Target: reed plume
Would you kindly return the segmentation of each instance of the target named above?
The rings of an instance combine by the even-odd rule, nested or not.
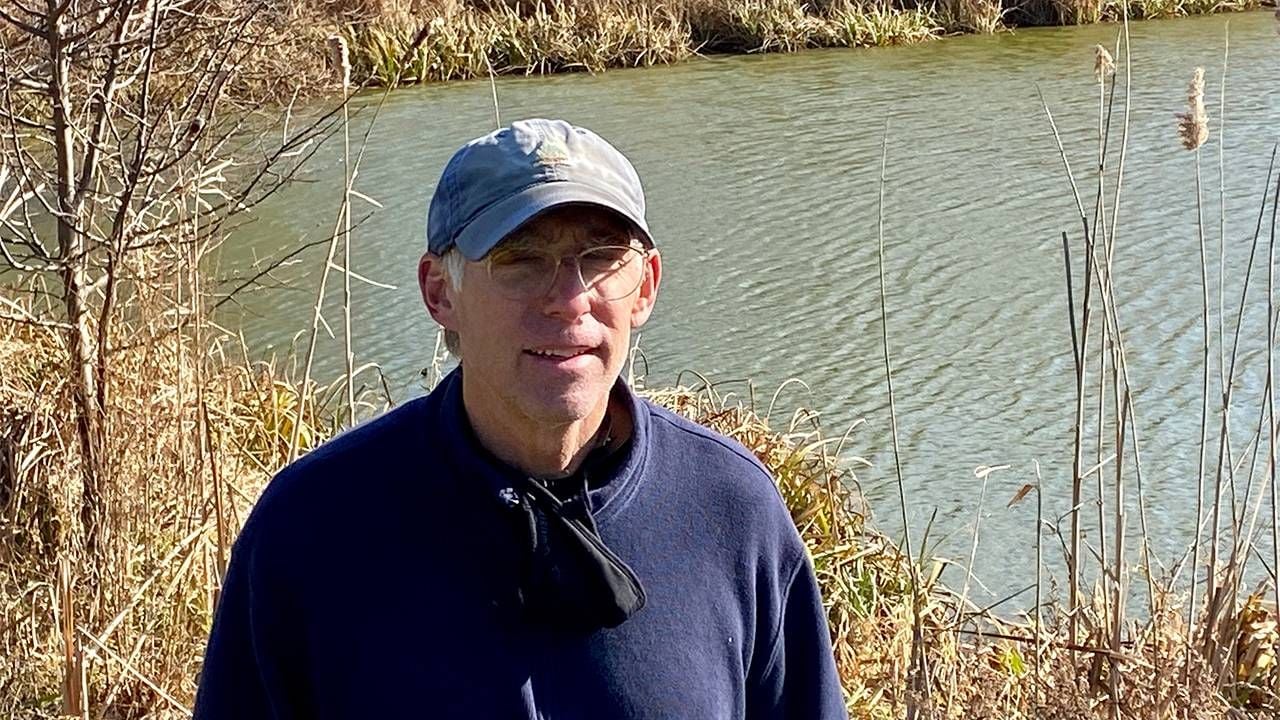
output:
[[[1179,121],[1178,132],[1179,138],[1184,147],[1189,150],[1198,150],[1207,140],[1209,135],[1208,126],[1208,119],[1204,104],[1204,68],[1197,67],[1194,72],[1192,80],[1188,88],[1188,112],[1175,115]]]
[[[332,65],[339,71],[343,90],[350,89],[351,79],[351,68],[349,47],[347,41],[343,36],[335,34],[327,37],[327,43]]]
[[[1107,78],[1115,74],[1115,65],[1112,57],[1108,50],[1100,44],[1095,46],[1095,58],[1094,73],[1096,81],[1101,84]]]

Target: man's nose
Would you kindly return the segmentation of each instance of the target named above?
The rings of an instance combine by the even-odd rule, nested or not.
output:
[[[566,257],[560,259],[557,265],[550,289],[546,299],[555,307],[565,306],[578,310],[583,307],[589,307],[589,299],[590,291],[583,282],[579,271],[576,257]]]

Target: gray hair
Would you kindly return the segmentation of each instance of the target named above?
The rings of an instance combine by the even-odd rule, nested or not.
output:
[[[443,254],[443,271],[455,293],[461,291],[463,274],[467,260],[456,247],[452,247]],[[444,343],[447,351],[457,359],[461,361],[460,338],[456,331],[444,329]]]

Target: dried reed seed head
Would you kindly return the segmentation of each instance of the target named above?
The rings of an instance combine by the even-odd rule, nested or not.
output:
[[[1197,104],[1203,105],[1204,84],[1204,71],[1202,67],[1196,67],[1193,73],[1193,77],[1188,87],[1188,94],[1187,96],[1189,105],[1193,104]]]
[[[1183,146],[1189,150],[1198,150],[1207,140],[1209,135],[1208,126],[1208,119],[1203,100],[1204,90],[1204,73],[1203,68],[1196,68],[1187,93],[1188,112],[1175,115],[1179,119],[1178,136]]]
[[[1102,83],[1105,79],[1115,73],[1115,65],[1112,57],[1108,50],[1102,45],[1095,45],[1095,59],[1094,74],[1097,82]]]
[[[350,87],[351,69],[349,48],[346,40],[343,36],[335,34],[326,38],[332,64],[339,71],[342,86],[345,90]]]

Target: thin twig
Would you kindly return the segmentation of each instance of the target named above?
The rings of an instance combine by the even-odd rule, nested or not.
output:
[[[888,342],[887,298],[885,274],[884,230],[884,194],[886,183],[887,159],[887,148],[889,124],[886,118],[882,143],[882,155],[880,171],[877,224],[878,246],[879,295],[882,325],[882,346],[884,354],[886,382],[889,400],[890,419],[895,471],[904,535],[904,545],[911,569],[912,583],[913,627],[912,653],[914,670],[914,684],[918,689],[922,686],[927,696],[929,685],[929,678],[924,666],[923,634],[921,612],[921,594],[920,579],[912,544],[899,445],[895,397],[893,386],[892,366]],[[914,692],[908,696],[907,715],[908,720],[915,719],[918,711]]]
[[[343,298],[345,382],[347,410],[347,423],[352,426],[356,423],[354,389],[354,352],[352,342],[352,328],[351,311],[352,305],[351,282],[353,272],[351,248],[352,240],[351,202],[356,172],[351,163],[348,103],[343,103],[343,150],[344,190],[341,209],[343,228]],[[344,93],[348,90],[344,83]]]
[[[1067,558],[1068,568],[1068,634],[1070,643],[1076,643],[1078,624],[1080,558],[1080,533],[1079,508],[1081,500],[1083,454],[1084,376],[1084,366],[1087,359],[1089,331],[1091,290],[1095,260],[1090,228],[1065,149],[1051,111],[1041,91],[1037,88],[1043,109],[1046,115],[1070,184],[1084,234],[1086,260],[1079,357],[1076,369],[1076,408],[1073,430],[1074,446],[1072,480],[1070,547]]]
[[[1196,506],[1196,524],[1197,530],[1192,553],[1192,583],[1186,639],[1189,647],[1196,620],[1196,607],[1197,589],[1196,576],[1199,566],[1201,536],[1199,529],[1204,510],[1204,469],[1207,446],[1207,434],[1209,395],[1211,325],[1209,315],[1209,297],[1206,243],[1203,224],[1201,186],[1200,153],[1198,148],[1195,152],[1196,229],[1199,244],[1202,293],[1202,324],[1203,328],[1201,352],[1202,374],[1202,401],[1198,452]],[[1207,588],[1212,586],[1216,565],[1217,529],[1216,518],[1210,538],[1210,558],[1206,575]]]
[[[1267,360],[1267,381],[1268,389],[1266,398],[1269,430],[1268,457],[1271,499],[1271,519],[1273,567],[1280,571],[1280,531],[1277,527],[1277,522],[1280,518],[1277,506],[1280,501],[1276,480],[1276,442],[1277,430],[1274,405],[1275,384],[1274,379],[1275,318],[1274,271],[1277,207],[1280,203],[1280,179],[1278,177],[1272,207],[1270,237],[1268,247],[1268,282],[1267,305],[1268,329]],[[1280,612],[1280,582],[1273,583],[1275,606]]]

